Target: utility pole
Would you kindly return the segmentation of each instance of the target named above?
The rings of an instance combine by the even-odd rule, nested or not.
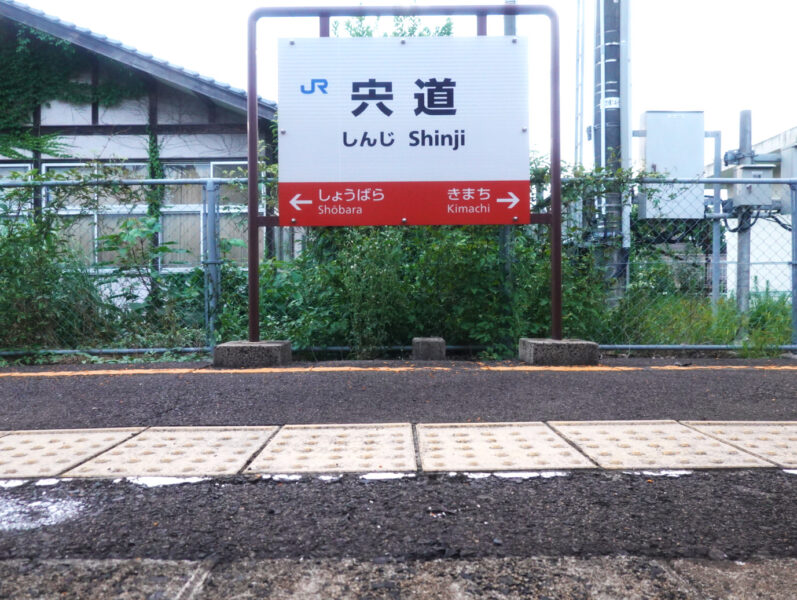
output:
[[[575,109],[575,129],[574,152],[574,165],[583,165],[584,109],[584,92],[583,88],[584,72],[584,29],[585,11],[584,0],[577,0],[576,62]]]
[[[738,208],[737,259],[737,276],[736,287],[737,305],[740,312],[744,314],[748,312],[749,308],[750,276],[751,228],[751,209],[747,206]],[[740,164],[745,165],[753,164],[753,159],[751,125],[751,110],[743,110],[740,115]]]
[[[595,162],[596,167],[602,167],[607,174],[612,174],[625,166],[630,166],[630,138],[628,68],[628,9],[627,0],[596,0],[597,4],[595,64],[594,122],[593,122]],[[624,214],[622,197],[619,190],[607,192],[602,200],[601,212],[604,218],[604,238],[608,246],[604,261],[608,278],[617,280],[622,276],[627,256],[626,249],[629,245],[628,227],[624,227]]]

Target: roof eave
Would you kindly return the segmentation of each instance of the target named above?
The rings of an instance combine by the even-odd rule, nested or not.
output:
[[[136,52],[100,39],[94,34],[82,31],[34,14],[14,4],[0,2],[0,15],[59,38],[153,76],[207,97],[226,106],[246,113],[246,95],[203,80],[170,65],[153,58],[148,58]],[[258,98],[258,109],[259,117],[271,120],[275,119],[276,106]]]

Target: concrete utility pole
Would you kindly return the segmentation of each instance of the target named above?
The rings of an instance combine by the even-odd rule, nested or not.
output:
[[[629,75],[627,67],[629,53],[628,42],[628,0],[596,0],[596,28],[594,108],[593,132],[595,165],[610,173],[630,165],[630,141],[631,129],[628,117],[629,89]],[[604,223],[604,237],[611,246],[606,258],[607,276],[618,279],[622,274],[629,242],[624,221],[622,195],[618,192],[606,193],[603,199]],[[616,244],[621,238],[625,238],[622,244]]]
[[[742,313],[747,313],[749,309],[750,275],[751,229],[751,208],[742,206],[738,211],[737,258],[737,273],[736,292],[738,309]],[[743,110],[740,115],[740,144],[739,148],[741,159],[739,164],[746,165],[753,164],[753,159],[751,125],[751,110]]]
[[[584,111],[584,91],[583,87],[584,75],[584,27],[585,11],[584,0],[577,0],[576,63],[575,104],[575,118],[574,165],[583,165]]]

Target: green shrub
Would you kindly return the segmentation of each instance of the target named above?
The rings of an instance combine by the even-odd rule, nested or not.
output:
[[[112,338],[114,307],[99,293],[97,285],[83,261],[70,250],[68,239],[68,222],[60,219],[55,214],[47,213],[37,216],[28,209],[32,196],[29,190],[19,189],[5,192],[0,197],[0,347],[9,348],[52,347],[75,347],[89,343],[106,341]]]

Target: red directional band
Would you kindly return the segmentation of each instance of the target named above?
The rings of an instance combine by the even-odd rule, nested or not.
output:
[[[414,225],[517,224],[528,224],[530,220],[530,189],[528,180],[514,181],[400,182],[326,182],[279,183],[279,216],[281,226]]]

